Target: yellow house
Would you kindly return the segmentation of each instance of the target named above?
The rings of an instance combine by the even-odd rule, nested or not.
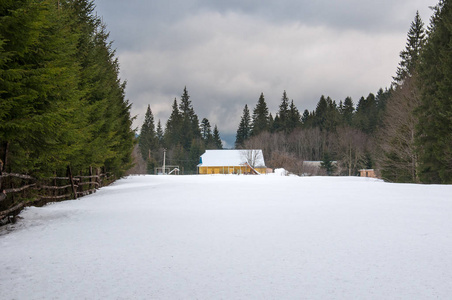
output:
[[[253,150],[207,150],[200,158],[200,162],[198,166],[198,173],[201,174],[266,174],[267,170],[263,155],[262,150],[251,149]]]

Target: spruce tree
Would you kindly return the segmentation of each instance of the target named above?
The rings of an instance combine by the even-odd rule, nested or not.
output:
[[[416,111],[419,118],[417,130],[417,145],[419,156],[421,181],[428,183],[452,183],[452,137],[452,84],[452,54],[450,45],[452,44],[452,3],[446,0],[442,0],[435,8],[428,31],[427,42],[422,51],[419,68],[421,95],[420,105]]]
[[[256,136],[260,133],[262,132],[269,131],[270,130],[269,125],[269,112],[263,93],[261,93],[257,104],[253,111],[251,130],[251,136]]]
[[[367,98],[361,97],[357,106],[355,116],[354,115],[355,126],[367,134],[373,134],[377,128],[378,120],[378,111],[376,99],[374,94],[370,93]]]
[[[281,131],[287,134],[289,130],[288,126],[289,120],[289,100],[287,96],[286,91],[284,91],[283,94],[280,105],[279,106],[279,110],[277,114],[278,117],[273,126],[276,132],[277,131]]]
[[[299,112],[297,108],[294,104],[294,102],[292,99],[289,107],[287,124],[286,129],[287,127],[286,133],[291,133],[293,130],[301,125],[301,117]]]
[[[153,155],[153,151],[157,151],[157,138],[155,130],[154,119],[150,105],[148,105],[144,121],[142,125],[139,140],[139,146],[141,154],[144,160],[151,159],[151,155]]]
[[[244,142],[250,137],[251,133],[251,122],[250,113],[247,105],[244,106],[243,112],[236,135],[235,148],[243,148],[244,146]]]
[[[395,78],[393,77],[395,85],[401,85],[407,77],[411,77],[415,69],[418,62],[420,53],[426,39],[425,33],[424,24],[420,16],[418,10],[409,30],[405,49],[400,53],[401,60],[397,69]]]
[[[181,132],[180,141],[185,150],[189,150],[193,139],[197,139],[201,138],[201,133],[199,127],[199,119],[195,113],[186,88],[185,86],[179,107],[180,114],[181,120]]]
[[[328,109],[328,103],[324,95],[322,95],[318,103],[317,104],[314,117],[314,121],[313,121],[315,126],[320,128],[321,130],[325,129],[327,119]]]
[[[164,145],[163,144],[164,135],[164,131],[163,131],[160,119],[159,120],[157,125],[156,134],[159,147],[160,146]]]
[[[222,149],[223,147],[223,143],[222,143],[219,131],[217,127],[217,125],[214,126],[213,135],[213,143],[215,147],[215,149]]]
[[[342,122],[347,126],[351,126],[353,122],[353,118],[355,110],[354,105],[354,104],[351,97],[346,97],[346,98],[343,103],[343,106],[341,111],[342,117]]]
[[[206,148],[209,149],[213,147],[213,137],[210,123],[207,118],[203,118],[203,119],[201,122],[201,137],[204,142]]]
[[[172,106],[172,110],[171,114],[166,123],[164,135],[164,142],[165,146],[170,148],[179,144],[180,143],[181,131],[181,116],[179,112],[177,100],[175,98]]]
[[[307,127],[310,117],[310,114],[308,110],[306,109],[305,109],[301,118],[302,125],[305,127]]]

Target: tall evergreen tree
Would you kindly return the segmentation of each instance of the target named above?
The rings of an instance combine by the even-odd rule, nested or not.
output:
[[[447,0],[441,0],[435,8],[428,31],[427,42],[422,51],[419,67],[419,71],[421,87],[421,103],[417,110],[419,119],[417,131],[417,142],[420,164],[420,174],[422,182],[435,183],[452,183],[452,133],[452,84],[452,51],[450,46],[452,42],[452,2]]]
[[[297,108],[294,104],[294,102],[292,99],[289,107],[287,125],[287,133],[291,133],[293,130],[301,125],[301,117],[299,112]]]
[[[308,125],[310,118],[310,112],[306,109],[305,109],[302,116],[301,115],[301,120],[302,124],[304,127],[308,127]]]
[[[284,91],[283,94],[280,105],[279,106],[279,110],[277,114],[277,119],[274,123],[272,127],[273,127],[274,131],[281,131],[285,133],[288,133],[289,129],[288,130],[289,114],[289,100],[287,96],[286,91]]]
[[[206,148],[208,148],[208,149],[212,147],[211,144],[213,144],[213,137],[210,123],[207,118],[203,118],[203,119],[201,122],[201,136],[204,142]]]
[[[269,131],[270,130],[269,125],[269,112],[263,93],[261,93],[257,104],[253,111],[251,130],[251,136],[256,136],[260,133],[262,132]]]
[[[166,147],[172,147],[178,145],[180,142],[181,134],[182,136],[181,129],[181,116],[178,108],[178,104],[176,99],[175,98],[172,106],[172,110],[171,114],[166,123],[164,135],[164,143]]]
[[[401,85],[407,77],[411,77],[416,67],[417,61],[418,63],[420,53],[426,39],[424,24],[420,16],[418,10],[409,30],[405,49],[400,53],[401,60],[397,69],[396,74],[393,78],[396,85]]]
[[[378,112],[376,99],[374,94],[370,93],[367,98],[361,97],[359,101],[356,109],[355,118],[355,126],[367,134],[372,134],[374,133],[378,123]]]
[[[220,135],[217,125],[214,126],[213,135],[213,144],[214,144],[216,149],[223,149],[223,144]]]
[[[247,105],[245,105],[239,126],[237,130],[235,145],[235,148],[243,148],[244,146],[244,142],[250,137],[251,133],[251,119],[249,110]]]
[[[193,139],[197,139],[201,138],[201,133],[199,127],[199,119],[195,113],[186,88],[185,86],[179,107],[180,114],[181,118],[181,135],[180,137],[181,141],[181,145],[185,148],[183,149],[189,150]]]
[[[154,119],[150,105],[148,105],[144,121],[142,125],[139,140],[139,146],[141,154],[144,160],[151,159],[152,152],[157,150],[157,138],[155,130]]]
[[[157,125],[156,134],[159,146],[162,146],[163,144],[164,135],[164,131],[163,131],[160,119],[159,120]]]
[[[346,98],[343,103],[343,106],[341,111],[342,117],[342,122],[347,126],[351,126],[353,121],[353,116],[355,111],[354,104],[351,97],[346,97]]]
[[[325,129],[327,119],[328,109],[328,103],[324,95],[322,95],[316,107],[314,119],[314,125],[322,130]]]

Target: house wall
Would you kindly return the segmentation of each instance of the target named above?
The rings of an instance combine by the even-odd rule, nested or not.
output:
[[[361,169],[363,170],[359,170],[361,178],[362,177],[364,177],[377,178],[377,177],[374,170],[372,169]]]
[[[247,166],[217,166],[215,167],[199,167],[199,174],[244,174],[251,173],[251,169]],[[262,174],[266,174],[266,168],[255,168],[255,170]]]

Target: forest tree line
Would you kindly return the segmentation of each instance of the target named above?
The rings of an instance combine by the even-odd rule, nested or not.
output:
[[[0,4],[0,164],[0,171],[28,174],[38,178],[49,176],[65,176],[69,167],[75,173],[86,172],[90,167],[103,169],[120,177],[132,165],[131,155],[135,134],[131,127],[130,104],[125,98],[125,83],[119,79],[119,65],[112,47],[106,27],[94,12],[94,2],[89,0],[2,0]]]
[[[310,112],[306,110],[301,114],[295,105],[293,100],[289,101],[286,91],[283,92],[278,112],[273,116],[269,111],[263,94],[261,94],[258,101],[251,114],[249,107],[245,105],[236,135],[235,147],[246,149],[262,149],[266,158],[266,162],[269,167],[283,167],[292,173],[299,174],[305,173],[303,161],[323,161],[327,164],[332,161],[338,161],[336,173],[349,176],[356,175],[361,168],[370,168],[374,165],[372,136],[374,136],[382,123],[382,118],[391,90],[384,90],[380,89],[376,96],[371,93],[366,97],[360,97],[356,108],[350,96],[338,103],[329,97],[321,96],[317,104],[316,109]],[[325,170],[325,173],[333,170]]]
[[[303,161],[313,160],[326,162],[337,161],[337,172],[342,175],[356,175],[360,168],[375,168],[383,179],[394,182],[437,183],[452,183],[452,51],[450,47],[452,40],[452,5],[450,1],[441,0],[433,9],[433,15],[427,29],[417,12],[408,32],[406,46],[400,54],[401,60],[390,87],[359,99],[356,106],[350,97],[337,102],[328,97],[321,96],[315,110],[310,112],[306,110],[301,114],[284,91],[278,111],[273,118],[268,109],[262,93],[252,113],[246,104],[237,130],[235,148],[262,148],[269,167],[283,167],[292,172],[299,174],[303,172]]]
[[[222,149],[223,147],[219,131],[216,124],[213,129],[208,119],[204,117],[200,122],[198,116],[195,112],[186,87],[185,87],[179,103],[174,99],[172,107],[172,111],[166,123],[165,129],[162,128],[161,121],[159,120],[156,127],[152,111],[149,105],[145,114],[145,118],[141,128],[139,139],[139,149],[142,156],[147,165],[147,173],[153,174],[156,167],[162,166],[163,156],[164,151],[166,151],[166,165],[178,166],[184,174],[193,174],[197,172],[197,166],[199,162],[199,157],[203,154],[206,149]]]

